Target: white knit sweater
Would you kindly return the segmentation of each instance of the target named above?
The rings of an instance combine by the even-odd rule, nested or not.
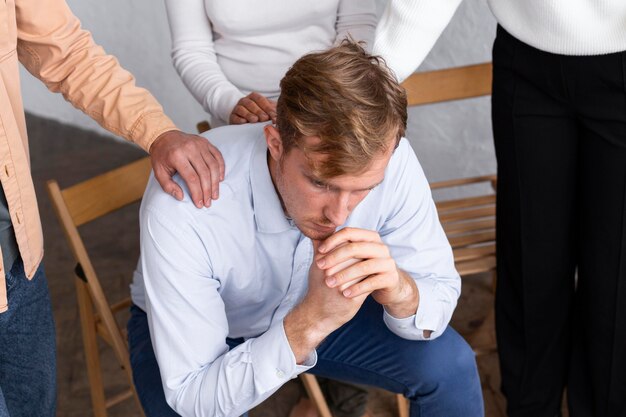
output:
[[[617,52],[626,50],[626,0],[488,0],[489,5],[499,24],[511,34],[523,42],[541,50],[553,53],[567,55],[597,55]],[[409,76],[421,63],[453,15],[462,0],[390,0],[377,29],[373,53],[382,55],[401,80]]]
[[[172,38],[172,60],[184,84],[210,115],[212,126],[224,124],[238,100],[251,92],[256,91],[271,99],[276,99],[279,93],[279,82],[287,70],[300,56],[311,51],[326,49],[349,34],[355,39],[366,41],[371,49],[377,21],[374,0],[275,0],[253,1],[213,0],[165,0]]]

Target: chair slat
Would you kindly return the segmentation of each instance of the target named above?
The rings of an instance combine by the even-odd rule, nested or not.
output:
[[[495,204],[496,198],[495,193],[494,194],[481,196],[464,198],[460,199],[448,200],[440,201],[436,202],[436,206],[439,212],[447,211],[462,208],[484,206],[484,205]]]
[[[491,241],[495,241],[495,230],[491,231],[476,233],[472,233],[465,235],[458,236],[449,238],[450,244],[453,248],[462,247]]]
[[[441,181],[430,183],[430,189],[436,189],[447,188],[465,185],[481,183],[482,182],[487,182],[491,183],[496,181],[496,175],[486,175],[482,176],[465,178],[456,179]]]
[[[470,219],[475,219],[493,216],[495,216],[495,206],[489,206],[485,207],[476,209],[462,210],[455,211],[442,213],[440,216],[440,220],[443,224],[443,222],[450,222],[463,220]]]
[[[495,227],[495,218],[491,218],[493,219],[479,220],[461,221],[449,223],[443,223],[444,230],[449,237],[458,234],[481,231],[481,230],[494,229]]]
[[[490,255],[495,255],[496,251],[496,247],[495,244],[490,244],[482,246],[474,247],[467,247],[455,249],[453,250],[454,260],[458,263],[466,261],[481,258]]]
[[[133,395],[133,390],[129,389],[117,394],[112,396],[106,401],[105,406],[106,408],[110,408],[126,400],[131,398]]]
[[[67,188],[62,191],[63,197],[73,221],[77,227],[125,206],[139,200],[142,196],[148,180],[151,167],[149,158],[143,158],[132,163]]]
[[[459,275],[464,276],[488,271],[495,270],[496,264],[496,260],[495,256],[491,256],[473,260],[460,262],[456,263],[456,267]]]
[[[475,65],[432,71],[415,73],[406,80],[403,85],[407,92],[408,102],[408,106],[420,105],[489,95],[491,93],[492,75],[492,63],[484,63]]]
[[[131,297],[127,297],[118,302],[111,304],[111,311],[115,314],[119,312],[124,310],[128,310],[130,307],[132,302],[130,298]]]

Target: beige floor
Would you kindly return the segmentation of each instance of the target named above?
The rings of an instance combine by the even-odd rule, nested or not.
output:
[[[32,168],[36,184],[45,237],[45,265],[50,285],[57,330],[58,360],[58,417],[85,417],[91,415],[89,392],[72,273],[74,265],[69,251],[44,189],[45,180],[56,178],[63,187],[144,156],[142,151],[87,132],[29,115],[28,123],[31,145]],[[131,206],[113,220],[100,221],[86,227],[84,234],[93,244],[88,248],[111,300],[127,295],[131,274],[138,255],[136,214],[137,206]],[[453,321],[455,328],[464,333],[484,326],[492,303],[489,276],[466,279],[463,295]],[[487,417],[503,416],[504,401],[498,393],[499,376],[496,356],[491,354],[478,358],[483,385]],[[252,416],[287,416],[288,408],[300,391],[296,385],[290,384],[254,412]],[[374,417],[396,416],[395,400],[391,394],[373,389],[368,407]],[[125,380],[110,351],[103,347],[103,362],[107,378],[107,387],[111,393],[119,392],[125,385]],[[110,410],[110,417],[128,417],[137,415],[135,404],[130,400]],[[489,329],[483,336],[492,337]]]

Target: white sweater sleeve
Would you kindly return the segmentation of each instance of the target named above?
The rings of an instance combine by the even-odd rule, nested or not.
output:
[[[394,72],[401,82],[412,74],[424,59],[453,16],[461,0],[389,0],[376,30],[373,53],[381,56],[385,59],[387,64]]]
[[[227,79],[217,61],[213,43],[213,36],[210,23],[205,10],[203,0],[165,0],[172,40],[172,57],[173,63],[184,84],[205,110],[213,116],[228,122],[230,113],[238,101],[244,94]]]
[[[375,0],[340,0],[338,7],[336,27],[336,42],[337,44],[350,35],[356,41],[364,41],[366,44],[366,50],[371,51],[372,49],[377,22],[376,7]]]

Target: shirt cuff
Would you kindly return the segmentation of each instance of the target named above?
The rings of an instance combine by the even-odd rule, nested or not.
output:
[[[403,338],[411,340],[431,340],[436,333],[441,330],[439,324],[441,320],[440,316],[441,312],[440,306],[436,302],[437,298],[434,292],[435,287],[431,282],[425,281],[416,281],[419,293],[419,305],[416,314],[409,317],[399,319],[394,317],[384,310],[383,320],[391,332]],[[432,331],[428,338],[424,336],[424,330]]]
[[[438,301],[438,295],[436,292],[437,283],[429,280],[417,280],[416,283],[419,293],[419,305],[415,317],[415,326],[420,329],[429,330],[435,332],[442,329],[439,329],[441,321],[441,307]]]
[[[178,130],[175,124],[163,112],[151,112],[149,113],[143,114],[133,127],[130,133],[130,140],[142,147],[148,153],[152,144],[161,134],[169,131]]]
[[[316,365],[317,359],[317,354],[315,350],[311,352],[303,364],[298,365],[287,339],[282,321],[273,326],[266,332],[252,341],[251,351],[252,355],[252,360],[255,371],[255,382],[262,392],[273,390]]]
[[[211,106],[209,103],[205,103],[205,110],[214,117],[216,117],[226,124],[229,123],[230,114],[239,100],[245,96],[242,92],[235,88],[233,88],[226,91],[220,92],[219,96],[214,101]]]

